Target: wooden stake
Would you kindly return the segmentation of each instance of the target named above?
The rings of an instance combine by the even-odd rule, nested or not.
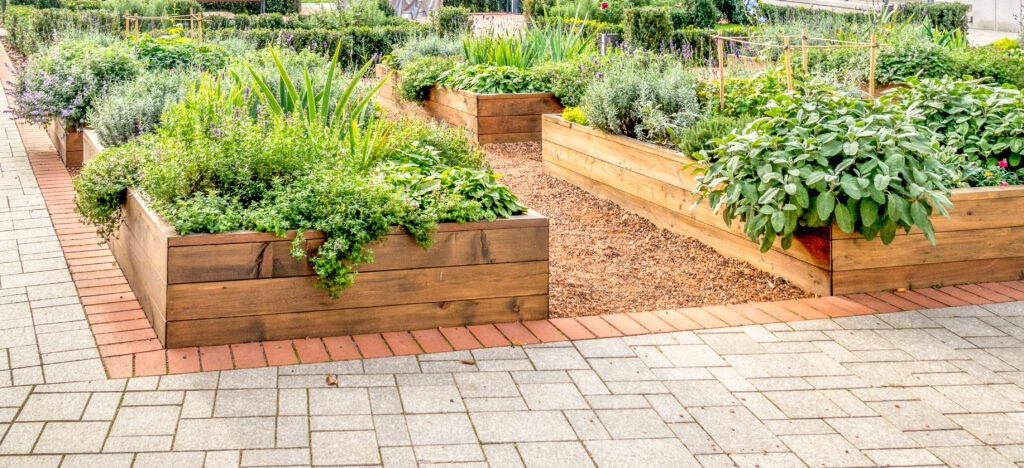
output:
[[[140,34],[140,23],[139,16],[137,13],[135,16],[135,36],[136,40],[139,38]]]
[[[724,48],[722,36],[723,31],[719,30],[716,38],[717,48],[718,67],[720,87],[719,87],[720,109],[725,109],[725,85]]]
[[[793,86],[791,66],[791,57],[790,40],[789,36],[784,36],[784,43],[785,61],[787,84],[787,88],[789,92],[793,92]]]
[[[202,43],[203,39],[203,13],[201,10],[198,14],[198,21],[199,43]]]
[[[192,39],[196,38],[194,21],[195,17],[195,13],[194,8],[190,8],[189,19],[189,34]]]
[[[125,14],[125,39],[129,38],[131,34],[130,29],[130,22],[129,15]]]
[[[803,71],[805,75],[808,73],[808,58],[807,39],[806,30],[801,30],[802,54],[802,63]]]
[[[872,99],[875,97],[876,77],[877,43],[877,39],[876,34],[872,33],[871,38],[870,53],[869,76],[869,93]]]

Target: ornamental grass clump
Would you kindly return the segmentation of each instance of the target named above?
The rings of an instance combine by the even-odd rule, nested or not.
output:
[[[357,266],[373,260],[372,244],[383,239],[394,225],[404,227],[419,244],[428,247],[438,222],[464,222],[512,215],[525,210],[485,165],[478,149],[469,145],[458,132],[406,120],[390,121],[371,105],[373,90],[357,92],[368,65],[353,75],[341,76],[329,71],[322,86],[310,83],[312,75],[290,76],[278,61],[278,75],[265,75],[250,67],[248,76],[236,75],[205,78],[196,89],[166,111],[156,131],[107,151],[88,162],[75,180],[77,211],[107,238],[117,234],[123,215],[121,205],[127,189],[133,188],[181,234],[212,233],[243,229],[284,234],[293,229],[301,234],[294,240],[292,253],[298,258],[308,258],[323,287],[336,296],[355,281]],[[318,229],[326,234],[325,243],[308,253],[301,232]],[[317,92],[300,91],[294,86],[295,81],[305,81],[304,90],[323,89]]]
[[[838,225],[844,233],[861,233],[868,241],[878,236],[886,245],[893,240],[898,230],[920,229],[930,241],[935,242],[934,230],[929,217],[934,211],[948,216],[948,172],[939,159],[943,152],[930,130],[922,124],[922,112],[916,108],[896,109],[871,101],[844,96],[816,81],[801,83],[794,93],[781,95],[764,109],[765,116],[713,142],[717,147],[701,154],[706,161],[695,170],[699,175],[695,192],[723,215],[727,224],[737,219],[743,222],[746,234],[766,252],[779,240],[783,248],[790,248],[797,227]]]

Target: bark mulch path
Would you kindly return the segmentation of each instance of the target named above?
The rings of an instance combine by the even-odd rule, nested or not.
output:
[[[550,218],[550,304],[552,317],[595,315],[607,313],[651,311],[708,305],[781,300],[812,296],[781,278],[772,276],[742,261],[725,257],[697,240],[657,227],[646,219],[623,210],[613,203],[590,194],[570,184],[543,174],[540,143],[488,145],[487,154],[494,171],[504,175],[499,179],[521,198],[521,202]]]

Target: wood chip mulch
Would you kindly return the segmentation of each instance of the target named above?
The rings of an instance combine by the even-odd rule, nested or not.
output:
[[[499,179],[521,198],[522,203],[547,216],[550,221],[550,310],[553,317],[582,316],[609,313],[634,312],[756,301],[774,301],[812,296],[781,278],[772,276],[742,261],[725,257],[697,240],[657,227],[646,219],[623,210],[617,205],[543,173],[540,143],[530,142],[487,146],[488,159],[495,171],[504,175]]]

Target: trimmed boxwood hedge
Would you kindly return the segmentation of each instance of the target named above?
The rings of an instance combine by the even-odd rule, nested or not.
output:
[[[294,50],[310,50],[326,55],[332,54],[340,41],[343,56],[338,60],[346,65],[360,65],[368,60],[377,59],[389,53],[397,46],[413,36],[430,31],[430,26],[419,24],[403,26],[390,26],[373,28],[365,27],[334,29],[278,29],[256,28],[244,30],[230,29],[213,30],[206,36],[212,38],[243,38],[256,44],[259,49],[271,45],[290,48]]]

